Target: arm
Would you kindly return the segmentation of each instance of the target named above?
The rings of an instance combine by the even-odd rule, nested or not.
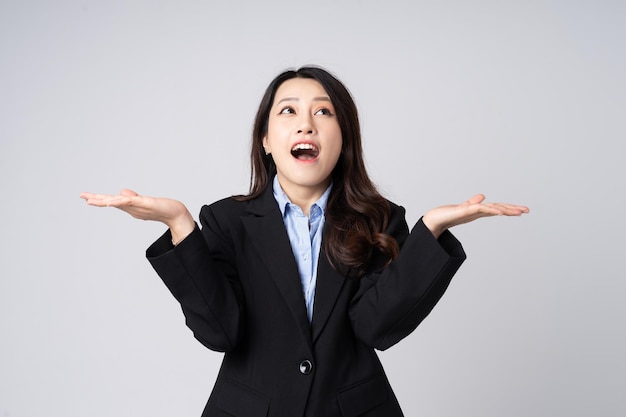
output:
[[[355,334],[365,343],[379,349],[386,349],[410,334],[429,313],[439,300],[447,288],[452,278],[466,257],[460,242],[447,230],[451,227],[473,221],[479,218],[498,215],[517,216],[529,211],[527,207],[501,203],[483,203],[484,196],[478,195],[459,205],[442,206],[431,210],[418,222],[409,235],[404,216],[404,209],[398,208],[393,212],[387,233],[396,239],[401,246],[400,254],[392,263],[383,269],[370,274],[362,278],[359,290],[353,300],[350,311],[350,317]]]
[[[138,219],[145,220],[158,221],[163,223],[170,229],[173,242],[177,243],[181,241],[195,229],[195,223],[187,208],[179,201],[167,198],[158,198],[146,196],[142,196],[131,190],[123,189],[118,195],[108,194],[97,194],[85,192],[81,193],[80,197],[85,200],[87,204],[98,207],[115,207],[125,212]]]
[[[349,313],[355,335],[366,344],[381,350],[387,349],[411,333],[430,312],[446,290],[453,276],[465,259],[465,254],[460,244],[448,230],[436,239],[421,219],[414,227],[410,234],[404,218],[404,208],[398,207],[394,212],[387,232],[402,245],[400,253],[392,263],[382,269],[369,274],[361,278],[360,287],[352,302]]]
[[[179,303],[185,316],[187,326],[192,330],[195,338],[208,348],[217,351],[230,351],[237,345],[242,334],[243,320],[243,302],[234,262],[227,251],[227,245],[218,231],[203,221],[201,230],[197,227],[182,241],[175,248],[172,244],[169,230],[147,249],[146,255],[150,263]]]
[[[437,238],[446,230],[452,227],[463,224],[468,223],[483,217],[500,216],[519,216],[530,211],[528,207],[505,203],[488,203],[484,202],[486,196],[478,194],[461,204],[441,206],[431,210],[423,216],[423,221],[426,226],[433,234]]]
[[[90,205],[100,207],[115,207],[138,219],[160,221],[169,227],[168,231],[151,246],[146,253],[149,260],[170,291],[180,303],[186,318],[187,324],[201,343],[213,350],[224,351],[232,349],[237,343],[240,336],[241,302],[234,284],[237,280],[233,264],[221,254],[226,246],[224,235],[220,234],[215,222],[210,226],[204,223],[202,233],[196,225],[190,213],[182,203],[173,199],[141,196],[131,190],[123,190],[117,195],[82,193],[81,197]]]

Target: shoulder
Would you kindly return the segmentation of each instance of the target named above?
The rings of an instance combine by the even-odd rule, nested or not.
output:
[[[387,199],[385,199],[389,205],[392,214],[398,212],[396,211],[400,211],[404,212],[404,208],[400,205],[399,205],[392,201]]]
[[[234,196],[222,199],[211,204],[203,206],[200,212],[200,220],[213,219],[219,224],[223,224],[234,223],[239,224],[242,217],[250,216],[254,217],[261,216],[273,215],[280,212],[272,193],[271,187],[268,187],[262,194],[254,198],[247,198],[239,196]]]
[[[244,210],[245,210],[248,204],[251,200],[240,199],[239,196],[230,196],[214,202],[210,204],[203,206],[202,209],[210,209],[216,211]]]
[[[243,201],[233,196],[224,198],[213,203],[203,206],[200,211],[200,219],[215,218],[219,223],[228,222],[239,217],[247,212],[249,201]]]
[[[387,224],[385,233],[391,236],[396,240],[400,247],[402,247],[409,233],[409,229],[406,220],[406,211],[404,207],[388,200],[387,199],[389,210],[389,216],[387,220]]]
[[[389,200],[386,200],[388,204],[389,208],[389,215],[390,221],[396,219],[404,219],[405,217],[406,211],[404,207],[393,202]]]
[[[223,241],[232,240],[234,236],[241,234],[241,219],[247,212],[248,201],[241,201],[233,197],[227,197],[210,204],[202,206],[199,216],[199,221],[201,225],[202,231],[208,241],[217,236]]]

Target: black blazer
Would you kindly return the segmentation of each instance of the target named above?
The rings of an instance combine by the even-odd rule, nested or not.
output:
[[[440,298],[465,257],[461,244],[447,231],[437,241],[420,220],[409,235],[403,208],[392,204],[393,211],[387,232],[397,240],[401,247],[400,256],[388,266],[382,269],[382,259],[376,259],[371,272],[359,280],[345,279],[332,268],[324,254],[320,254],[312,324],[308,322],[298,270],[278,206],[269,187],[256,199],[244,203],[230,198],[203,207],[200,214],[201,231],[198,227],[174,249],[168,231],[147,250],[148,259],[182,307],[188,325],[198,340],[210,349],[226,353],[214,388],[202,416],[283,417],[394,417],[403,415],[374,349],[387,349],[412,332],[429,313]]]

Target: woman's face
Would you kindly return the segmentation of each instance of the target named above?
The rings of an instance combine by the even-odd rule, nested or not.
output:
[[[342,147],[342,135],[333,104],[321,84],[317,80],[302,78],[293,78],[282,83],[276,92],[269,116],[268,131],[262,142],[266,152],[270,152],[276,165],[278,178],[282,188],[291,199],[295,196],[321,196],[329,184],[332,172],[339,158]]]

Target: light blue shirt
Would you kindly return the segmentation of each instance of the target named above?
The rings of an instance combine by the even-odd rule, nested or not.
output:
[[[323,227],[325,220],[325,212],[331,185],[327,188],[321,197],[311,206],[308,218],[303,212],[300,207],[292,203],[282,189],[275,175],[273,182],[273,195],[279,206],[298,268],[304,296],[309,322],[312,322],[318,263],[321,245]]]

